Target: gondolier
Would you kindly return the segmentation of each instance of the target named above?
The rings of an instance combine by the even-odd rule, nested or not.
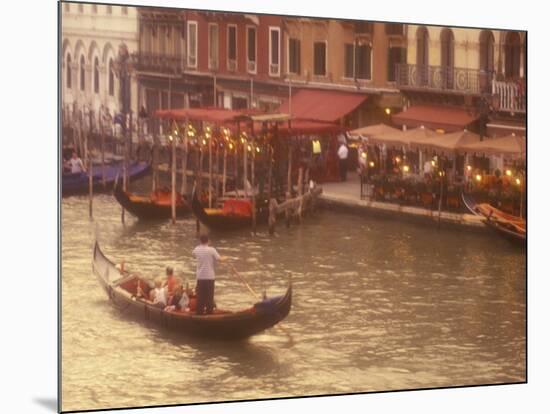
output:
[[[192,253],[197,260],[196,281],[197,304],[196,309],[196,314],[208,314],[212,313],[214,306],[215,267],[216,262],[225,260],[219,254],[216,249],[208,245],[209,240],[207,235],[200,235],[200,245],[195,248]]]

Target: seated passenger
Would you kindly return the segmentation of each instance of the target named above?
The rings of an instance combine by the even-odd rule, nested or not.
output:
[[[189,298],[187,294],[187,289],[184,290],[182,284],[178,282],[178,283],[175,287],[174,291],[174,295],[169,299],[169,305],[164,310],[171,311],[175,310],[180,311],[188,311],[189,302]]]
[[[167,267],[166,270],[166,279],[163,284],[166,288],[167,293],[168,297],[172,296],[174,292],[174,288],[175,288],[178,282],[178,277],[177,279],[175,275],[174,277],[174,272],[172,267]]]
[[[155,281],[155,288],[151,290],[150,300],[152,301],[154,305],[161,308],[165,308],[167,303],[166,290],[163,286],[163,282],[162,278],[158,277]]]

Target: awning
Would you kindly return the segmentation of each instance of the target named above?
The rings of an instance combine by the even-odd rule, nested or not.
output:
[[[317,134],[334,133],[343,131],[345,128],[333,123],[328,123],[311,121],[299,120],[292,121],[289,130],[288,123],[282,123],[278,128],[280,132],[293,135],[294,134],[302,134],[306,135]]]
[[[259,114],[262,111],[255,109],[233,110],[218,108],[183,108],[181,109],[167,109],[154,111],[155,116],[165,119],[170,119],[182,121],[186,119],[206,122],[217,123],[234,122],[237,118],[241,118],[245,115]]]
[[[290,106],[288,99],[283,102],[278,110],[282,113],[290,113],[293,119],[327,122],[336,122],[353,111],[363,102],[367,99],[367,95],[324,90],[301,89],[293,95]]]
[[[407,110],[392,116],[392,122],[400,126],[405,125],[410,128],[424,126],[433,129],[442,129],[446,132],[454,132],[463,130],[478,119],[479,117],[459,108],[428,106],[419,106],[409,107]]]
[[[526,141],[525,137],[510,135],[505,137],[490,139],[461,146],[460,149],[468,153],[491,155],[501,155],[512,158],[525,158],[526,150]]]

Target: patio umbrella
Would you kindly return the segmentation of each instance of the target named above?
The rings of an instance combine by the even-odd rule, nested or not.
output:
[[[426,139],[426,137],[436,134],[435,132],[429,129],[423,127],[419,127],[411,130],[405,131],[396,130],[378,134],[373,136],[369,138],[369,143],[381,144],[385,144],[388,146],[409,147],[411,143],[417,140]]]
[[[458,150],[473,154],[496,155],[502,155],[509,158],[525,158],[526,150],[526,138],[514,135],[509,135],[501,138],[488,139],[481,141],[460,146]]]
[[[480,141],[480,135],[465,130],[444,134],[429,134],[424,138],[420,137],[412,142],[410,147],[423,150],[432,150],[438,152],[443,152],[449,154],[454,154],[457,149],[466,145],[475,143]]]
[[[400,134],[401,130],[389,126],[385,124],[381,123],[381,124],[372,125],[356,129],[349,132],[349,135],[353,138],[358,139],[365,138],[369,139],[369,138],[378,136],[384,134]]]

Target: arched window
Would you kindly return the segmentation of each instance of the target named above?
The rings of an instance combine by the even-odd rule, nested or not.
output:
[[[505,77],[511,79],[515,79],[519,78],[520,70],[520,38],[518,32],[511,32],[507,34],[505,44]]]
[[[95,57],[94,62],[94,93],[98,94],[99,92],[99,62],[98,57]]]
[[[483,30],[480,36],[480,62],[479,69],[486,72],[492,72],[494,69],[494,37],[491,31]]]
[[[429,50],[429,38],[427,29],[424,27],[420,27],[417,32],[417,55],[416,59],[418,78],[421,84],[427,84],[428,80]]]
[[[441,59],[442,81],[442,85],[444,88],[448,88],[452,89],[454,84],[453,80],[454,56],[454,37],[452,31],[449,29],[443,29],[440,36],[441,48]]]
[[[114,96],[114,75],[113,60],[109,58],[108,71],[108,88],[109,94],[110,96]]]
[[[82,55],[80,59],[80,90],[84,91],[85,89],[85,59],[83,55]]]
[[[479,57],[480,83],[480,88],[482,92],[490,92],[494,68],[494,37],[492,31],[485,30],[480,33],[480,53]]]
[[[66,61],[66,87],[70,89],[71,87],[72,89],[72,71],[71,64],[72,66],[71,55],[69,54],[67,54]]]

